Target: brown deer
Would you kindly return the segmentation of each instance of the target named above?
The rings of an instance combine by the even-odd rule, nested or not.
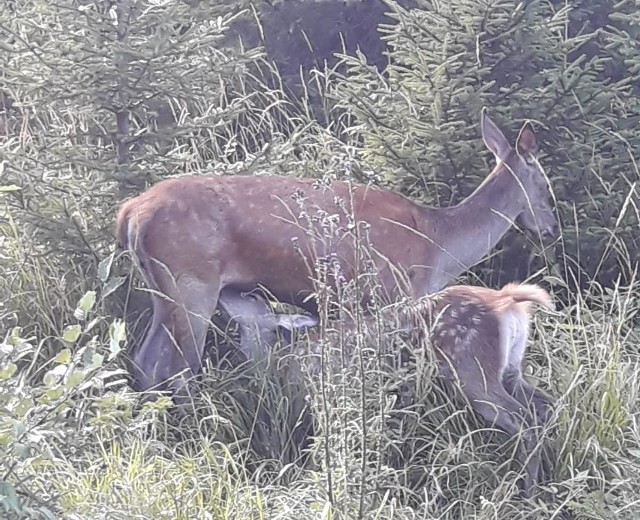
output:
[[[527,121],[521,128],[514,149],[484,111],[481,123],[483,141],[496,157],[497,165],[481,185],[458,205],[446,208],[424,207],[397,193],[375,187],[334,181],[327,186],[313,180],[273,176],[190,176],[165,180],[122,205],[118,215],[116,233],[119,246],[132,250],[146,282],[152,292],[153,318],[144,343],[132,355],[135,387],[145,389],[168,383],[175,389],[201,370],[201,359],[209,321],[217,306],[225,307],[225,294],[234,295],[263,286],[276,299],[314,311],[314,266],[318,259],[330,257],[339,263],[343,279],[350,280],[358,270],[358,237],[350,231],[367,222],[370,255],[378,273],[379,282],[390,301],[407,292],[415,298],[436,291],[485,257],[517,219],[528,230],[541,236],[556,236],[559,226],[550,201],[546,176],[536,158],[537,144],[533,126]],[[315,215],[335,215],[334,223],[345,232],[340,237],[327,240],[321,225],[312,230]],[[399,273],[404,273],[406,283],[402,283]]]
[[[522,484],[524,494],[529,496],[538,479],[541,462],[539,450],[539,428],[546,424],[552,411],[553,401],[546,393],[527,382],[523,377],[522,366],[529,334],[530,306],[536,304],[551,307],[551,299],[547,291],[535,285],[508,284],[500,290],[461,285],[448,288],[410,304],[391,305],[383,311],[382,320],[391,322],[397,332],[409,332],[412,343],[424,338],[434,351],[443,376],[450,381],[457,381],[472,408],[490,424],[500,428],[511,436],[522,434],[522,448],[519,453],[526,472]],[[307,332],[308,354],[302,362],[313,375],[321,369],[319,330],[311,330]],[[293,314],[269,318],[271,323],[301,324],[306,327],[305,321],[296,321],[301,316]],[[370,317],[363,322],[363,330],[375,329],[372,322],[376,318]],[[352,353],[354,345],[341,345],[340,352]],[[265,334],[262,339],[266,342],[273,341],[273,334]],[[265,318],[262,331],[272,333]],[[303,346],[296,344],[296,355],[302,355]],[[347,328],[353,325],[347,317]]]
[[[548,395],[526,381],[523,376],[522,366],[529,334],[530,308],[533,303],[551,307],[551,298],[545,290],[535,285],[508,284],[500,290],[468,286],[455,286],[444,290],[439,296],[432,315],[431,343],[444,368],[442,373],[447,377],[455,377],[473,409],[489,423],[499,427],[512,437],[522,432],[522,448],[520,452],[525,471],[523,490],[528,497],[538,478],[541,460],[537,447],[539,438],[539,428],[548,421],[552,408],[552,400]]]

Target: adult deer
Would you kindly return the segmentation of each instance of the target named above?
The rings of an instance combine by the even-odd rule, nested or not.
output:
[[[336,181],[326,186],[309,179],[271,176],[191,176],[165,180],[121,206],[116,231],[119,245],[133,251],[148,286],[152,289],[153,319],[144,343],[132,355],[135,385],[142,390],[171,381],[172,388],[180,388],[185,380],[199,372],[209,320],[217,306],[225,307],[225,295],[236,295],[263,285],[276,299],[315,311],[313,269],[316,259],[328,256],[339,261],[342,276],[349,281],[358,270],[358,240],[348,233],[336,239],[323,240],[321,228],[309,229],[307,221],[313,226],[314,214],[336,214],[337,224],[347,231],[353,222],[367,222],[371,255],[379,275],[379,284],[391,300],[408,291],[414,298],[434,292],[485,257],[517,219],[528,230],[542,236],[556,236],[559,227],[549,197],[546,177],[535,156],[537,145],[533,127],[528,121],[522,126],[514,149],[484,111],[481,126],[484,142],[497,158],[497,165],[481,185],[458,205],[446,208],[425,207],[388,190]],[[398,272],[405,272],[406,286],[398,286]]]
[[[433,350],[443,376],[450,381],[457,381],[472,408],[488,423],[501,429],[511,436],[522,435],[519,456],[525,470],[522,486],[524,494],[529,496],[539,477],[541,459],[539,450],[540,428],[547,423],[553,408],[553,398],[524,379],[522,369],[529,333],[531,305],[537,304],[551,308],[551,296],[539,286],[527,284],[509,284],[499,290],[463,285],[450,287],[409,304],[392,305],[383,310],[381,316],[364,318],[361,330],[371,331],[376,340],[380,337],[375,325],[375,319],[392,324],[391,333],[408,333],[410,343],[419,343],[422,338]],[[320,332],[316,329],[307,332],[307,349],[297,345],[295,351],[298,356],[306,351],[302,362],[313,375],[320,370],[322,358]],[[276,327],[283,323],[306,327],[305,315],[277,315],[268,320],[264,318],[261,323],[265,342],[272,341]],[[352,356],[355,347],[347,339],[335,352]],[[355,328],[348,318],[342,327]]]

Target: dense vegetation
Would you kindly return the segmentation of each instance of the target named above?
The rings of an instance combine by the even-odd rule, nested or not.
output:
[[[636,518],[640,512],[640,399],[636,270],[640,251],[637,184],[640,13],[631,2],[462,0],[390,3],[380,32],[389,52],[387,66],[357,3],[327,8],[334,0],[295,2],[301,16],[279,16],[278,2],[110,2],[11,0],[0,11],[0,379],[0,518],[605,518]],[[549,248],[519,232],[510,232],[489,260],[476,267],[466,280],[494,287],[514,279],[530,279],[556,292],[557,311],[536,317],[529,355],[530,375],[559,400],[546,440],[553,447],[553,476],[532,501],[518,498],[515,482],[519,469],[512,461],[514,445],[444,393],[433,364],[420,345],[404,345],[402,335],[373,330],[357,338],[343,338],[327,350],[355,341],[356,357],[319,382],[303,378],[289,350],[282,348],[257,370],[242,363],[223,334],[213,334],[203,389],[188,415],[179,417],[168,398],[152,400],[130,391],[122,368],[127,347],[136,344],[148,320],[147,299],[126,255],[114,255],[113,222],[118,203],[164,177],[188,173],[213,175],[243,172],[352,179],[391,187],[427,204],[448,205],[469,194],[493,165],[477,128],[483,105],[512,138],[524,119],[534,120],[542,145],[542,157],[562,222],[562,239]],[[312,28],[317,64],[329,58],[328,65],[292,81],[296,62],[309,66],[308,54],[283,36],[293,17]],[[411,352],[404,364],[390,364],[372,351],[397,349],[401,344]],[[344,54],[330,60],[336,29],[351,30]],[[268,55],[251,24],[262,19]],[[290,55],[284,80],[270,58],[281,64]],[[349,12],[354,23],[335,24]]]

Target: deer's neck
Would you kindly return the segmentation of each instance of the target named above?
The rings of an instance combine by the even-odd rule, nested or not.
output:
[[[473,193],[458,205],[447,208],[426,208],[423,233],[432,240],[433,254],[429,260],[431,275],[424,292],[430,292],[441,289],[456,277],[485,258],[509,229],[514,221],[522,211],[526,202],[524,194],[520,185],[508,168],[497,167]]]

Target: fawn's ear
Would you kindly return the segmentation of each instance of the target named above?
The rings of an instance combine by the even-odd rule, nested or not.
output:
[[[311,316],[300,314],[278,314],[276,321],[277,325],[291,331],[295,329],[312,327],[317,325],[319,322],[317,318]]]
[[[481,133],[486,146],[493,153],[496,158],[496,160],[505,162],[511,149],[509,143],[503,133],[491,119],[487,113],[486,108],[483,108],[481,119]]]

